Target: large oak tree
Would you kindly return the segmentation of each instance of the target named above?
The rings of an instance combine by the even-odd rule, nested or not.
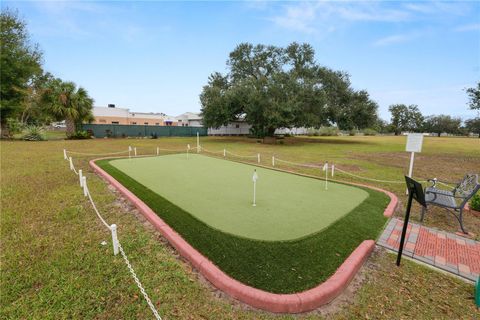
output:
[[[348,74],[330,69],[320,65],[315,61],[313,48],[307,44],[292,43],[286,48],[271,46],[242,43],[231,52],[227,64],[228,71],[226,75],[216,72],[210,75],[207,85],[203,87],[200,97],[204,126],[217,128],[232,121],[243,119],[251,125],[253,134],[257,136],[272,136],[277,128],[308,127],[337,124],[340,129],[361,129],[374,125],[377,120],[377,104],[369,99],[367,91],[356,91],[351,88]]]

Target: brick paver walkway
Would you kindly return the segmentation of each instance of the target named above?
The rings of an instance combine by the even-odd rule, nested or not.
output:
[[[455,274],[470,280],[476,281],[480,273],[480,242],[469,239],[453,234],[415,224],[409,223],[407,229],[406,240],[403,254],[412,258]],[[403,224],[403,220],[392,218],[377,243],[382,246],[395,251],[398,251]]]

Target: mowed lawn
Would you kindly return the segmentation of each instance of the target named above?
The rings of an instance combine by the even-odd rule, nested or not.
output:
[[[130,145],[136,146],[139,154],[154,153],[156,146],[176,148],[195,143],[193,138],[99,140],[86,141],[1,142],[1,275],[0,318],[50,319],[67,318],[121,319],[150,318],[151,313],[133,281],[121,257],[112,255],[110,236],[98,219],[78,186],[78,178],[70,171],[62,153],[63,148],[80,152],[103,153],[124,150]],[[298,316],[279,316],[249,309],[223,298],[201,280],[188,263],[183,262],[171,247],[126,203],[120,200],[88,167],[89,156],[74,157],[75,166],[86,171],[90,189],[99,208],[108,222],[119,225],[119,238],[133,265],[160,313],[166,319],[260,319],[321,318],[322,314],[314,313]],[[376,318],[471,319],[479,315],[472,300],[474,286],[404,259],[401,268],[395,268],[393,255],[380,251],[366,265],[363,282],[350,303],[339,304],[331,317],[341,319]],[[234,153],[248,155],[261,152],[263,164],[269,164],[271,155],[299,163],[320,164],[327,160],[355,174],[383,180],[401,180],[407,168],[409,155],[404,151],[405,137],[287,138],[282,145],[259,144],[252,138],[202,138],[202,145],[209,150],[221,151],[225,148]],[[426,138],[423,152],[416,157],[415,176],[458,180],[467,172],[480,172],[480,140],[461,138]],[[427,215],[426,224],[451,231],[459,230],[454,218],[439,209]],[[466,213],[465,226],[478,235],[480,231],[478,219]],[[394,192],[404,200],[404,186],[371,183]],[[321,176],[319,169],[299,168],[292,165],[282,168]],[[412,219],[417,219],[419,210],[415,207]],[[345,176],[338,175],[334,178],[351,180]],[[100,245],[105,239],[107,246]]]

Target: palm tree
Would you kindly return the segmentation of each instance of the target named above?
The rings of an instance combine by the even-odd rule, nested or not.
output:
[[[90,97],[85,89],[81,87],[77,88],[75,83],[71,82],[64,82],[59,79],[54,80],[46,91],[44,96],[47,102],[47,108],[50,113],[59,120],[65,120],[66,122],[67,136],[72,136],[76,130],[80,127],[83,122],[89,122],[93,120],[93,116],[92,111],[94,100]]]

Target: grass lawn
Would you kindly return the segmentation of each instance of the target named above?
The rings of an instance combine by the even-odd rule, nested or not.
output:
[[[324,182],[319,180],[267,169],[195,154],[174,154],[155,157],[113,160],[110,164],[144,186],[192,215],[212,228],[241,237],[259,240],[274,241],[293,240],[321,231],[350,212],[368,197],[368,193],[359,188],[336,183],[330,183],[329,189],[325,191]],[[252,176],[255,168],[259,176],[256,206],[252,207]]]
[[[120,256],[113,256],[110,237],[79,189],[77,177],[70,171],[62,155],[62,148],[81,152],[102,153],[124,150],[128,145],[137,146],[139,153],[154,153],[155,147],[176,148],[195,143],[195,138],[171,138],[158,140],[136,139],[29,142],[0,142],[2,171],[1,182],[0,319],[53,319],[64,318],[127,319],[150,318],[151,313],[130,276]],[[246,309],[226,299],[218,299],[219,294],[200,281],[197,275],[162,239],[128,204],[119,200],[103,181],[89,170],[88,161],[92,157],[74,157],[75,165],[86,172],[90,189],[99,208],[107,221],[119,225],[119,238],[134,267],[163,318],[168,319],[315,319],[324,317],[319,312],[296,316],[279,316]],[[473,286],[455,278],[406,260],[402,260],[402,267],[396,269],[393,256],[382,251],[370,259],[364,271],[365,277],[356,294],[329,316],[335,319],[398,319],[473,319],[479,315],[472,301]],[[304,163],[322,163],[326,159],[348,168],[357,174],[384,179],[399,179],[408,167],[408,156],[404,151],[405,137],[340,137],[336,138],[308,138],[286,139],[283,145],[262,145],[251,139],[237,138],[203,138],[204,147],[213,150],[222,150],[225,146],[232,152],[240,154],[254,154],[261,151],[263,164],[268,164],[268,155]],[[431,137],[425,139],[423,152],[416,157],[415,175],[423,178],[435,176],[449,180],[461,178],[465,172],[480,172],[480,139]],[[451,231],[458,231],[458,226],[450,215],[438,210],[428,215],[425,224]],[[465,222],[467,228],[478,235],[480,231],[478,219],[466,213]],[[403,186],[375,184],[404,197]],[[287,169],[321,176],[320,172],[311,169],[283,166]],[[418,208],[414,208],[412,219],[418,219]],[[109,245],[100,245],[105,240]]]

